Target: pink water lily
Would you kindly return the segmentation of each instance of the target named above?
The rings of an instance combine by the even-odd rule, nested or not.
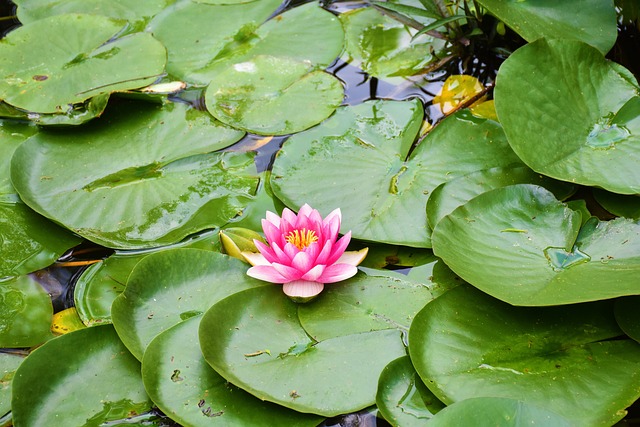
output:
[[[367,248],[356,252],[345,252],[351,238],[351,231],[338,239],[341,222],[341,211],[337,209],[330,213],[324,220],[318,211],[305,204],[300,209],[297,215],[285,207],[281,217],[271,212],[266,212],[266,218],[261,221],[267,244],[254,240],[259,253],[249,252],[241,252],[245,259],[253,266],[246,272],[249,276],[262,280],[283,285],[283,292],[297,301],[306,301],[318,295],[324,288],[324,284],[338,282],[354,276],[357,272],[357,266],[367,254]]]

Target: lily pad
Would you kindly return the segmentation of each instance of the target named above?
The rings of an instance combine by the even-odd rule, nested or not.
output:
[[[66,114],[76,104],[98,95],[145,86],[157,79],[163,72],[167,54],[162,44],[146,33],[135,33],[119,38],[114,38],[123,28],[123,22],[97,15],[63,14],[36,21],[12,31],[0,46],[0,55],[3,59],[0,69],[0,99],[18,108],[32,112]],[[45,63],[41,58],[49,58]]]
[[[614,307],[614,311],[617,323],[620,327],[628,336],[636,341],[640,342],[640,318],[638,309],[640,305],[640,296],[630,296],[616,300]]]
[[[260,55],[248,61],[239,63],[216,74],[207,88],[205,99],[207,108],[211,114],[226,124],[262,135],[281,135],[299,132],[317,124],[328,117],[343,101],[343,86],[337,78],[323,71],[314,70],[313,65],[287,58]]]
[[[111,421],[122,420],[150,410],[152,406],[143,387],[139,362],[127,351],[110,325],[83,329],[67,334],[50,341],[30,354],[18,368],[13,381],[12,410],[14,425],[51,426],[52,419],[61,425],[77,426],[84,425],[99,425]]]
[[[609,212],[617,216],[620,216],[637,220],[640,219],[640,197],[637,195],[622,195],[595,188],[593,190],[593,196],[600,205]]]
[[[495,90],[495,101],[497,113],[512,148],[527,165],[537,172],[558,179],[581,184],[601,187],[616,193],[629,194],[640,193],[640,171],[637,167],[640,157],[638,142],[640,138],[640,101],[638,83],[628,70],[605,59],[597,49],[583,43],[565,40],[546,40],[542,39],[516,50],[500,67]]]
[[[24,359],[24,356],[16,354],[6,353],[2,352],[0,355],[0,411],[1,417],[11,411],[11,397],[12,383],[15,372]]]
[[[276,286],[267,286],[237,293],[217,303],[206,312],[200,324],[199,336],[203,354],[208,363],[227,380],[259,398],[302,412],[330,416],[352,412],[371,406],[374,402],[376,385],[381,371],[388,362],[406,353],[398,330],[386,330],[347,335],[318,342],[311,339],[299,323],[297,315],[297,304],[293,302]]]
[[[57,126],[80,125],[101,115],[104,111],[110,98],[110,94],[101,94],[88,99],[82,103],[75,104],[66,111],[62,113],[35,113],[22,110],[0,101],[0,117],[21,120],[27,120],[35,124],[43,126]]]
[[[90,326],[101,323],[111,323],[111,306],[116,297],[124,291],[129,277],[134,267],[145,257],[157,251],[174,248],[185,247],[219,251],[219,243],[218,234],[216,230],[204,232],[176,244],[147,250],[135,251],[118,251],[103,261],[92,265],[85,269],[77,280],[74,289],[74,301],[78,314],[85,325]]]
[[[204,312],[214,303],[227,296],[251,287],[264,286],[265,283],[246,276],[247,265],[239,260],[214,252],[196,249],[175,249],[158,252],[147,256],[137,264],[130,276],[125,291],[114,300],[112,307],[112,321],[121,339],[134,356],[141,360],[145,349],[151,340],[157,335],[175,324]]]
[[[548,410],[541,406],[532,405],[528,403],[513,399],[500,397],[479,397],[466,399],[455,403],[445,408],[429,421],[429,426],[440,427],[445,427],[457,425],[473,425],[477,427],[515,427],[527,425],[533,425],[543,427],[570,427],[575,425],[566,418]]]
[[[444,183],[440,185],[432,192],[427,205],[427,218],[431,229],[445,216],[474,197],[492,189],[515,184],[526,183],[535,184],[546,188],[553,192],[557,199],[563,200],[575,192],[575,186],[569,183],[557,181],[534,172],[526,166],[518,165],[513,165],[506,167],[500,167],[477,171]]]
[[[454,272],[468,282],[495,297],[515,305],[554,305],[590,301],[640,293],[637,278],[640,268],[640,224],[624,218],[602,223],[593,217],[582,227],[581,214],[568,208],[544,188],[527,184],[519,184],[486,192],[453,211],[438,223],[433,233],[434,253],[442,258]]]
[[[570,419],[574,425],[611,426],[625,415],[625,409],[640,396],[640,344],[628,339],[616,339],[621,333],[614,319],[612,303],[604,302],[545,308],[515,307],[490,297],[470,286],[464,285],[451,290],[427,305],[415,318],[409,333],[409,348],[412,362],[423,381],[439,399],[448,404],[476,397],[507,397],[542,407]]]
[[[301,325],[314,340],[321,341],[336,337],[377,330],[396,329],[407,332],[416,313],[435,296],[427,286],[398,279],[369,276],[361,273],[353,278],[327,286],[324,292],[311,303],[300,305],[298,312]]]
[[[345,48],[347,56],[370,75],[381,78],[399,76],[410,76],[423,72],[436,58],[433,52],[443,48],[444,42],[427,35],[412,39],[418,30],[407,26],[374,8],[360,8],[341,14],[340,19],[345,29]]]
[[[176,242],[195,232],[224,225],[235,217],[252,197],[258,182],[251,153],[211,153],[236,141],[243,133],[221,125],[207,114],[183,104],[160,105],[130,102],[119,105],[99,120],[81,129],[41,131],[20,146],[12,158],[12,181],[21,197],[31,208],[88,239],[108,247],[127,249],[159,246]]]
[[[150,30],[167,48],[169,54],[167,69],[172,75],[197,84],[206,85],[221,72],[239,63],[249,62],[259,55],[273,56],[306,63],[316,69],[327,67],[341,53],[344,34],[338,18],[314,2],[291,9],[271,19],[267,20],[279,7],[282,0],[261,0],[247,3],[237,2],[225,5],[190,2],[179,3],[156,17],[150,24]]]
[[[51,325],[53,310],[49,295],[35,280],[28,276],[19,277],[0,281],[0,347],[12,348],[23,347],[29,347],[41,344],[53,337],[50,329]]]
[[[497,0],[478,0],[478,2],[499,19],[510,27],[527,41],[532,42],[542,37],[560,39],[578,40],[593,45],[605,55],[613,46],[617,37],[617,25],[616,10],[612,0],[567,0],[560,2],[549,0],[535,0],[508,2]]]
[[[422,123],[423,107],[417,100],[407,102],[377,100],[340,108],[332,117],[313,129],[293,136],[286,141],[275,159],[271,179],[274,194],[288,206],[296,208],[307,202],[326,215],[337,206],[341,208],[343,218],[342,229],[352,231],[353,238],[414,247],[431,247],[425,208],[430,192],[441,183],[477,170],[520,162],[507,144],[503,131],[496,122],[475,118],[467,111],[458,112],[444,120],[412,151],[412,146]]]
[[[215,425],[224,426],[307,426],[312,427],[317,425],[322,421],[321,417],[299,413],[271,403],[262,401],[229,383],[212,369],[203,358],[198,339],[198,327],[202,316],[196,316],[179,323],[161,333],[150,343],[142,361],[142,374],[145,386],[151,398],[166,415],[182,425],[201,426]]]
[[[431,420],[433,416],[445,407],[425,385],[415,371],[409,357],[404,356],[389,363],[382,372],[379,380],[376,403],[382,415],[395,427],[403,427],[424,426],[427,420]]]

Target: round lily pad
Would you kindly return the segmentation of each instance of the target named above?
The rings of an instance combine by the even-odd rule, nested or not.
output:
[[[404,356],[389,363],[382,372],[379,380],[376,401],[379,410],[386,420],[396,427],[405,427],[422,426],[436,414],[445,407],[425,385],[415,371],[409,357]]]
[[[322,421],[321,417],[299,413],[271,403],[262,401],[229,383],[209,366],[202,356],[198,339],[198,327],[202,316],[195,316],[168,329],[159,335],[149,344],[142,361],[142,374],[145,387],[151,398],[166,415],[182,425],[203,426],[272,426],[276,425],[289,426],[316,426]]]
[[[25,24],[54,15],[70,13],[82,13],[106,16],[112,18],[126,20],[135,26],[141,26],[153,16],[176,0],[139,0],[132,2],[125,0],[35,0],[17,0],[13,3],[17,4],[17,16],[20,22]]]
[[[352,412],[371,406],[374,402],[376,385],[381,371],[388,362],[405,354],[400,332],[396,330],[384,330],[347,335],[318,342],[310,338],[298,321],[296,304],[287,297],[278,286],[266,286],[237,293],[217,303],[206,312],[200,324],[199,336],[203,355],[209,364],[228,381],[258,397],[301,412],[330,416]]]
[[[640,271],[640,225],[631,220],[622,218],[606,222],[591,218],[582,226],[581,215],[555,199],[552,193],[540,187],[527,184],[519,184],[493,190],[480,195],[455,210],[440,221],[433,232],[434,253],[442,258],[456,274],[480,289],[500,299],[516,305],[557,305],[610,298],[638,293],[637,276]]]
[[[615,215],[638,220],[640,217],[640,197],[637,195],[624,195],[612,193],[601,189],[593,188],[593,196],[600,205],[609,212]]]
[[[65,14],[50,17],[27,24],[10,33],[0,47],[0,57],[4,58],[0,66],[0,99],[20,109],[38,113],[57,113],[64,114],[73,109],[73,104],[81,103],[92,97],[117,91],[145,86],[156,80],[163,72],[166,59],[165,48],[148,33],[135,33],[119,38],[114,38],[124,28],[124,23],[102,16],[78,14]]]
[[[577,41],[540,39],[519,49],[500,66],[495,91],[495,102],[497,113],[512,148],[527,165],[537,172],[558,179],[581,184],[601,187],[616,193],[629,194],[640,193],[640,151],[638,142],[640,137],[640,101],[638,84],[628,70],[605,59],[597,49]]]
[[[0,280],[0,347],[12,348],[37,346],[52,338],[51,327],[53,309],[49,295],[35,280],[28,276],[22,276],[15,278]]]
[[[145,348],[154,337],[175,324],[204,312],[217,301],[231,294],[253,287],[266,285],[266,283],[251,278],[246,275],[247,265],[237,259],[211,251],[181,248],[158,252],[147,256],[137,264],[129,277],[125,291],[116,298],[112,305],[112,321],[125,345],[138,359],[142,359]]]
[[[415,315],[421,308],[435,297],[429,288],[423,284],[416,284],[403,280],[385,277],[373,277],[361,273],[353,278],[327,286],[321,295],[311,304],[303,304],[298,309],[298,315],[302,326],[317,342],[330,338],[376,330],[395,329],[407,331]]]
[[[262,135],[280,135],[299,132],[317,124],[329,116],[342,103],[343,89],[339,79],[323,71],[314,71],[313,66],[308,63],[285,58],[260,55],[246,62],[238,63],[216,75],[207,88],[205,96],[207,108],[211,114],[226,124]]]
[[[414,75],[424,71],[435,58],[434,51],[440,50],[445,43],[426,34],[413,39],[418,30],[407,26],[374,8],[360,8],[341,14],[340,19],[345,28],[345,50],[350,59],[355,61],[366,73],[379,78]]]
[[[605,55],[613,46],[617,37],[617,26],[616,11],[613,1],[607,0],[567,0],[560,2],[549,0],[525,1],[506,2],[499,0],[478,0],[479,3],[500,20],[506,24],[530,43],[542,37],[560,39],[579,40],[595,46]]]
[[[17,148],[12,161],[12,181],[21,197],[31,208],[88,239],[108,247],[127,249],[165,245],[176,242],[195,232],[224,225],[235,217],[254,194],[258,182],[251,153],[211,153],[236,141],[244,134],[220,124],[207,114],[180,103],[163,105],[127,102],[111,110],[98,120],[80,129],[41,131]]]
[[[337,17],[322,8],[315,2],[293,8],[275,17],[268,19],[280,6],[281,0],[262,0],[251,2],[235,1],[222,5],[217,2],[180,2],[155,18],[150,25],[150,30],[168,49],[168,71],[178,77],[194,83],[206,85],[220,73],[239,63],[249,62],[259,55],[273,56],[306,63],[316,69],[321,69],[333,62],[342,50],[344,34]]]
[[[52,420],[61,425],[73,426],[88,425],[100,425],[111,421],[122,420],[150,410],[152,406],[142,384],[139,362],[127,351],[110,325],[106,325],[79,330],[62,336],[50,341],[30,354],[19,367],[13,380],[12,411],[14,425],[51,426]]]
[[[474,117],[466,110],[446,118],[412,151],[412,146],[422,123],[423,107],[419,101],[389,101],[377,100],[354,106],[340,107],[332,117],[313,129],[293,136],[286,141],[275,159],[271,179],[274,194],[290,207],[296,208],[308,203],[325,215],[339,206],[343,216],[342,229],[352,231],[353,238],[414,247],[431,247],[430,232],[428,228],[425,207],[431,191],[444,182],[477,170],[517,163],[518,159],[509,147],[501,127],[495,122]]]
[[[569,183],[554,180],[534,172],[526,166],[517,164],[504,167],[500,167],[477,171],[444,183],[440,185],[432,192],[427,205],[427,219],[432,230],[438,222],[457,207],[462,205],[476,196],[495,188],[522,183],[530,183],[544,187],[552,191],[558,200],[563,200],[575,192],[575,186]]]
[[[464,285],[451,290],[428,304],[415,318],[409,333],[409,349],[412,362],[423,381],[439,399],[448,404],[476,397],[507,397],[542,407],[570,419],[574,425],[611,426],[625,415],[625,409],[640,396],[640,344],[628,339],[616,339],[621,333],[614,319],[612,305],[609,301],[558,307],[515,307],[486,295],[469,285]]]
[[[8,414],[11,410],[11,397],[12,383],[15,372],[24,359],[22,355],[8,353],[0,353],[0,414]]]
[[[477,427],[515,427],[527,425],[533,425],[543,427],[570,427],[574,425],[570,420],[546,409],[542,406],[533,405],[519,400],[501,397],[480,397],[466,399],[455,403],[445,408],[429,421],[429,426],[446,427],[458,425],[473,425]]]

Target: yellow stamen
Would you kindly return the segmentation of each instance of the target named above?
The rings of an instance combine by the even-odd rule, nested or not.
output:
[[[285,238],[286,241],[294,245],[301,250],[309,246],[310,244],[319,241],[314,230],[308,230],[303,228],[302,230],[294,230],[289,232]]]

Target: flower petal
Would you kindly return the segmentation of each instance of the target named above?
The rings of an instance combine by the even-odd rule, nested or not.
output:
[[[296,254],[290,265],[302,273],[300,274],[304,274],[313,268],[313,262],[309,256],[306,252],[301,251]]]
[[[241,254],[247,262],[253,266],[268,265],[270,264],[270,260],[269,262],[261,253],[257,253],[253,252],[243,251]]]
[[[284,252],[288,258],[288,259],[293,260],[293,259],[298,252],[300,252],[300,251],[294,244],[290,243],[286,243],[284,247]]]
[[[301,272],[295,268],[288,265],[277,263],[272,263],[271,266],[281,275],[286,279],[280,283],[290,282],[288,281],[298,280],[305,272]]]
[[[260,265],[252,267],[247,271],[247,275],[254,278],[265,281],[273,283],[285,283],[288,279],[279,273],[270,265]]]
[[[262,226],[265,236],[266,240],[270,245],[273,241],[281,245],[282,245],[283,239],[283,235],[280,229],[273,224],[269,221],[262,219]]]
[[[324,245],[322,249],[316,258],[315,262],[318,264],[323,264],[328,265],[327,261],[332,253],[333,243],[331,240],[327,240]]]
[[[347,264],[335,264],[330,266],[326,267],[323,273],[317,280],[323,283],[332,283],[342,281],[354,276],[358,271],[357,267]]]
[[[299,297],[306,298],[315,296],[319,294],[324,288],[324,284],[312,281],[297,280],[283,284],[283,290],[285,294],[291,297]]]
[[[327,260],[327,265],[335,264],[342,255],[346,249],[350,241],[351,235],[350,231],[341,238],[334,244],[332,249],[331,254]]]
[[[363,261],[366,256],[368,252],[368,248],[365,248],[358,251],[350,251],[344,252],[342,256],[337,260],[335,264],[347,264],[355,266],[359,265]]]
[[[340,209],[335,209],[324,219],[323,224],[323,231],[325,238],[333,240],[337,239],[338,234],[340,229],[341,221],[341,213]]]
[[[269,263],[272,262],[278,262],[278,259],[276,255],[273,251],[272,248],[266,245],[262,242],[258,240],[254,240],[254,244],[258,250],[264,257]]]
[[[270,222],[272,224],[277,228],[281,227],[280,226],[280,216],[270,211],[266,211],[266,220]]]
[[[284,208],[282,214],[281,220],[286,221],[290,226],[292,228],[295,226],[297,218],[296,214],[288,208]],[[280,228],[284,231],[283,229],[283,225],[282,221],[281,221]],[[287,232],[290,230],[286,230]]]
[[[301,278],[301,280],[313,281],[317,281],[318,277],[320,277],[324,271],[326,267],[325,265],[315,265],[314,267],[304,274]]]

